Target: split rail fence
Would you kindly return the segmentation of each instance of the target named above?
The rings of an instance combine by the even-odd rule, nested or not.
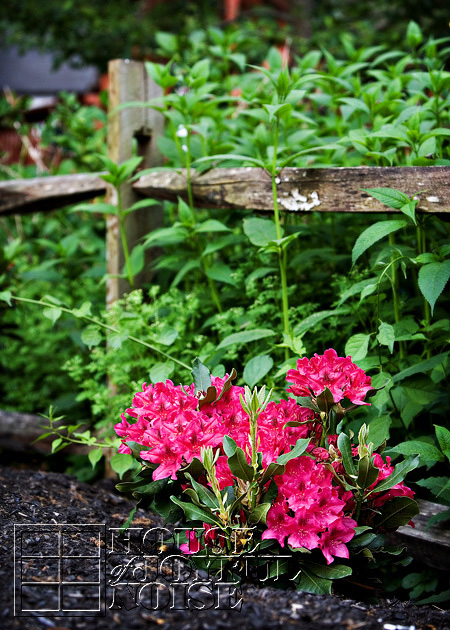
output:
[[[416,212],[450,215],[450,166],[422,167],[285,168],[280,172],[278,189],[280,210],[301,215],[307,212],[343,212],[364,213],[395,212],[360,189],[380,186],[396,188],[410,196],[415,194],[419,201]],[[121,163],[133,155],[133,145],[137,145],[137,154],[143,157],[141,169],[163,165],[163,159],[157,149],[157,139],[163,132],[163,116],[148,107],[116,109],[128,101],[145,102],[162,95],[162,91],[148,76],[142,62],[115,59],[109,63],[109,92],[108,155],[115,163]],[[111,193],[98,174],[77,174],[0,182],[0,215],[45,212]],[[193,176],[192,190],[195,206],[213,209],[253,209],[256,213],[273,212],[271,178],[263,169],[245,168],[218,168]],[[143,197],[164,200],[187,199],[187,183],[185,171],[158,171],[143,176],[132,184],[124,184],[121,192],[124,209]],[[450,531],[437,526],[426,529],[427,515],[446,508],[422,501],[422,515],[415,528],[400,528],[398,536],[405,542],[412,541],[433,566],[448,566],[450,558]],[[126,281],[118,277],[124,265],[117,216],[108,215],[106,228],[107,284],[107,304],[111,304],[129,288]],[[162,206],[152,206],[129,214],[126,225],[128,245],[130,249],[145,235],[162,224]],[[34,439],[38,417],[29,416],[19,423],[16,414],[0,413],[0,438],[16,441]],[[137,286],[151,279],[145,269],[136,279]],[[305,198],[319,205],[310,204],[313,210],[300,210]]]

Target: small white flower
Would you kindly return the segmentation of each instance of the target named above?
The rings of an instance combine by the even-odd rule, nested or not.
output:
[[[180,124],[178,127],[176,134],[176,136],[180,138],[184,138],[188,136],[188,132],[187,128],[183,125]]]

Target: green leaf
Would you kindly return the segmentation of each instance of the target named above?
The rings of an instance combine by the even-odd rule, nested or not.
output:
[[[135,461],[131,454],[124,453],[122,454],[117,454],[112,457],[110,461],[111,468],[118,474],[120,479],[122,479],[123,475],[129,470],[133,467]]]
[[[299,585],[297,586],[297,590],[303,591],[315,594],[324,595],[331,595],[332,580],[322,578],[317,576],[311,571],[303,567],[301,571],[301,577]]]
[[[136,202],[129,207],[124,210],[122,214],[127,215],[137,210],[152,206],[159,205],[160,203],[159,201],[152,199],[143,199],[141,200]]]
[[[199,483],[187,472],[186,475],[190,481],[193,488],[201,502],[206,506],[210,508],[215,509],[219,508],[218,500],[210,489],[205,486]]]
[[[337,579],[341,579],[346,577],[352,574],[352,569],[345,565],[333,563],[331,566],[314,563],[309,561],[305,564],[307,564],[307,569],[312,571],[316,575],[319,577],[330,580]]]
[[[426,372],[433,369],[437,366],[442,364],[448,356],[449,352],[448,351],[437,355],[431,358],[417,363],[401,371],[394,375],[392,379],[394,383],[395,383],[415,374],[420,373]]]
[[[132,522],[136,513],[137,509],[137,505],[136,505],[132,507],[126,520],[122,526],[119,531],[119,534],[121,534],[128,529]]]
[[[275,224],[272,220],[253,217],[250,218],[244,219],[243,224],[243,228],[244,232],[252,244],[259,247],[265,247],[272,241],[277,240],[277,233]]]
[[[407,222],[403,220],[389,220],[378,222],[370,226],[360,234],[356,241],[352,251],[352,263],[355,264],[359,257],[369,248],[375,243],[390,234],[407,226]]]
[[[232,277],[233,272],[231,268],[226,264],[220,261],[218,261],[206,270],[206,275],[213,280],[235,286],[235,281]]]
[[[114,349],[118,349],[121,348],[123,342],[128,339],[128,335],[126,333],[122,333],[118,332],[119,333],[109,333],[108,335],[107,342],[110,347]]]
[[[220,521],[214,517],[214,515],[210,510],[206,508],[202,508],[191,503],[187,503],[180,500],[176,497],[172,495],[170,498],[172,502],[182,508],[186,517],[187,521],[199,521],[204,522],[209,524],[221,526]]]
[[[267,513],[271,507],[271,503],[263,503],[258,505],[249,513],[248,518],[248,522],[252,525],[259,525],[257,524],[267,525]]]
[[[244,451],[241,448],[237,447],[233,455],[228,458],[228,465],[232,474],[240,479],[248,481],[252,481],[254,476],[254,471],[253,467],[248,464]]]
[[[12,294],[9,290],[5,290],[0,292],[0,300],[3,301],[7,302],[8,305],[11,306],[11,302]]]
[[[221,222],[215,219],[207,219],[195,227],[195,232],[200,233],[213,233],[228,232],[232,230],[227,226]]]
[[[73,315],[78,318],[82,318],[87,316],[91,316],[91,310],[92,306],[91,302],[86,301],[85,300],[80,307],[72,310]]]
[[[340,308],[333,310],[327,310],[314,313],[304,319],[298,324],[294,328],[294,333],[298,336],[302,336],[306,332],[310,330],[315,328],[320,322],[333,316],[337,316],[348,313],[350,309],[346,308]]]
[[[193,260],[188,260],[181,268],[177,273],[173,281],[172,282],[171,287],[177,287],[184,277],[191,271],[195,269],[201,269],[201,263],[199,259]]]
[[[269,116],[269,124],[273,119],[274,117],[279,118],[284,115],[288,113],[292,110],[292,106],[288,103],[277,105],[271,105],[263,104],[263,107]]]
[[[220,350],[236,344],[242,345],[243,344],[255,341],[275,335],[274,331],[267,329],[255,329],[251,330],[246,330],[226,336],[217,347],[217,350]]]
[[[384,441],[389,439],[389,431],[391,424],[391,420],[389,416],[380,416],[370,421],[369,426],[369,441],[373,443],[375,448],[381,445]]]
[[[450,507],[449,509],[434,515],[430,517],[427,523],[427,528],[431,527],[431,526],[441,522],[444,522],[450,519]]]
[[[165,51],[169,52],[171,55],[177,51],[178,43],[178,39],[176,35],[172,33],[167,32],[157,31],[155,37],[157,44]]]
[[[194,216],[191,209],[187,203],[180,197],[178,197],[178,215],[180,222],[186,225],[194,225]]]
[[[401,443],[390,449],[389,450],[390,453],[399,453],[406,456],[415,454],[420,455],[420,465],[425,465],[429,467],[440,461],[444,461],[444,457],[440,451],[434,445],[418,440],[410,440]]]
[[[417,224],[416,218],[415,216],[415,212],[417,204],[417,201],[411,201],[406,204],[400,208],[400,211],[411,219],[416,226]]]
[[[274,476],[283,474],[285,470],[285,466],[274,462],[271,462],[268,466],[261,477],[259,481],[260,486],[264,485],[270,478]]]
[[[377,528],[381,527],[388,529],[395,529],[406,524],[415,516],[419,513],[419,508],[416,502],[411,498],[403,496],[398,496],[386,502],[382,508],[381,514],[377,515],[374,520],[374,526]]]
[[[334,404],[334,400],[332,392],[326,387],[323,392],[316,396],[316,402],[319,410],[324,412],[328,414],[329,411]]]
[[[102,336],[97,326],[92,325],[84,329],[81,335],[81,339],[86,346],[90,349],[95,346],[98,346],[102,340]]]
[[[317,405],[312,399],[312,397],[303,397],[297,396],[296,399],[297,403],[302,407],[310,409],[316,412],[320,411]]]
[[[99,462],[103,455],[103,452],[101,448],[91,450],[88,454],[88,458],[91,464],[93,469],[94,469],[97,463]]]
[[[237,446],[236,442],[229,436],[225,435],[223,439],[223,448],[225,453],[227,457],[231,457],[236,451],[238,447]]]
[[[447,261],[427,264],[420,268],[418,278],[418,282],[420,290],[427,301],[430,305],[432,314],[433,314],[435,303],[443,291],[450,277],[450,260],[445,260]]]
[[[140,485],[134,489],[133,493],[133,497],[138,498],[140,494],[146,497],[152,497],[157,495],[161,493],[166,487],[169,481],[169,477],[155,481],[148,481],[144,479],[147,483]],[[117,488],[120,484],[117,484],[116,487]],[[124,482],[123,486],[127,485]]]
[[[154,365],[150,368],[149,375],[152,383],[163,382],[170,378],[174,370],[175,365],[171,360],[163,362],[159,362]]]
[[[194,381],[196,392],[206,392],[211,385],[211,376],[209,371],[207,367],[203,364],[201,362],[198,357],[193,360],[193,368],[191,372]]]
[[[352,336],[347,342],[345,346],[345,354],[346,356],[350,355],[352,361],[356,362],[360,361],[366,357],[368,350],[368,346],[370,339],[370,335],[359,333]]]
[[[79,204],[72,208],[70,212],[80,212],[99,213],[117,215],[117,207],[112,204],[104,202],[98,202],[96,203],[85,203]]]
[[[51,450],[52,453],[54,453],[62,443],[62,438],[56,438],[56,439],[52,441]]]
[[[436,498],[440,498],[444,501],[450,501],[450,477],[428,477],[425,479],[421,479],[416,482],[419,486],[424,487],[428,489],[434,494]]]
[[[415,48],[423,41],[423,36],[419,25],[415,21],[411,20],[408,25],[407,30],[406,37],[408,45]]]
[[[409,197],[403,193],[395,189],[389,188],[382,188],[360,189],[366,192],[373,197],[389,207],[395,209],[400,210],[404,205],[409,203],[410,201]]]
[[[129,259],[131,270],[131,274],[134,276],[141,272],[144,267],[145,259],[145,247],[141,244],[137,244],[133,249],[130,254]],[[124,263],[123,270],[123,275],[127,274],[127,267]]]
[[[245,383],[252,389],[271,369],[273,365],[273,359],[268,355],[259,355],[252,358],[245,366],[243,375]]]
[[[165,346],[169,346],[172,345],[179,335],[178,331],[173,327],[166,324],[154,340],[154,342]]]
[[[276,463],[284,466],[291,460],[302,455],[306,450],[309,444],[310,440],[309,438],[305,439],[298,439],[296,443],[290,451],[290,452],[279,455],[276,461]]]
[[[195,63],[192,67],[190,71],[190,77],[194,79],[202,79],[205,81],[208,79],[210,70],[210,60],[206,58],[207,59],[201,59]]]
[[[385,479],[375,487],[374,491],[378,493],[379,492],[383,492],[391,488],[404,480],[408,472],[414,470],[419,464],[419,457],[416,456],[399,463],[395,466],[394,471]]]
[[[117,183],[122,183],[126,181],[136,169],[143,160],[143,156],[135,156],[130,158],[124,162],[119,166],[117,178]]]
[[[54,325],[57,320],[59,319],[62,314],[62,310],[60,308],[56,307],[51,307],[53,308],[47,308],[43,310],[43,315],[51,321],[53,325]]]
[[[440,448],[444,454],[446,453],[450,453],[450,431],[446,428],[442,426],[434,424],[435,429],[436,437],[438,441]]]
[[[379,343],[388,347],[392,355],[393,352],[394,345],[395,339],[395,332],[393,326],[385,322],[381,322],[379,326],[379,331],[377,337],[376,337]]]
[[[357,474],[355,465],[353,461],[350,438],[344,433],[341,433],[338,437],[337,446],[341,453],[342,457],[342,462],[344,466],[345,470],[349,475],[354,476]]]
[[[184,474],[189,473],[193,477],[197,479],[202,476],[206,474],[206,470],[204,466],[202,461],[195,456],[190,463],[179,471]]]

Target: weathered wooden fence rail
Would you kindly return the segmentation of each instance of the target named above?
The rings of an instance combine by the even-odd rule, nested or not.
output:
[[[366,193],[362,189],[382,186],[396,188],[410,196],[415,195],[419,200],[417,211],[423,213],[450,214],[450,166],[433,166],[429,167],[353,167],[323,168],[285,168],[280,172],[278,188],[280,210],[297,213],[313,211],[322,212],[351,212],[370,213],[399,211],[387,207]],[[107,193],[105,182],[95,173],[70,175],[0,182],[0,215],[51,210]],[[271,178],[262,168],[215,168],[205,173],[193,174],[192,189],[195,204],[200,207],[242,209],[252,209],[259,212],[273,212]],[[174,201],[179,197],[187,199],[187,181],[185,171],[181,169],[172,171],[158,171],[142,176],[130,188],[134,195]],[[143,213],[147,216],[154,214],[153,207]]]

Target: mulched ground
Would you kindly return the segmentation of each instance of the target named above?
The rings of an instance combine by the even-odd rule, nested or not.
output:
[[[271,629],[333,630],[450,630],[450,613],[431,606],[417,607],[407,602],[386,599],[376,606],[347,599],[244,585],[241,592],[242,609],[215,609],[216,602],[205,589],[191,592],[200,608],[202,603],[213,607],[203,610],[182,610],[184,603],[183,587],[179,589],[168,607],[156,610],[156,591],[147,589],[137,606],[133,607],[133,599],[123,594],[123,600],[114,600],[112,585],[106,588],[105,616],[93,617],[80,612],[78,617],[56,616],[54,612],[43,612],[42,608],[58,608],[58,585],[51,584],[56,574],[67,582],[63,596],[72,602],[78,602],[78,608],[89,608],[94,586],[87,586],[82,582],[96,580],[95,569],[99,560],[94,558],[80,559],[80,548],[84,549],[83,555],[95,555],[95,548],[106,563],[106,581],[110,582],[121,564],[125,567],[136,550],[131,545],[129,554],[124,548],[116,547],[117,553],[110,553],[110,539],[99,541],[97,533],[85,527],[90,524],[105,524],[107,529],[121,527],[133,505],[115,492],[113,483],[107,479],[91,487],[68,475],[0,467],[0,547],[2,554],[0,569],[0,626],[3,630],[18,629],[90,630],[149,629],[158,627],[164,630],[209,630],[229,628],[239,624],[247,630]],[[131,527],[141,527],[144,532],[164,524],[156,516],[138,510]],[[171,570],[167,565],[158,580],[164,592],[164,576],[170,581]],[[14,594],[14,543],[16,539],[16,573],[21,567],[22,573],[17,573],[16,590]],[[22,601],[30,611],[26,616],[18,616]],[[154,567],[148,566],[147,581],[155,579]],[[64,556],[58,572],[58,560],[51,555]],[[86,554],[87,544],[94,554]],[[117,601],[122,601],[122,609],[117,607]],[[73,524],[64,529],[60,524]],[[237,601],[232,598],[229,602],[232,606]]]

